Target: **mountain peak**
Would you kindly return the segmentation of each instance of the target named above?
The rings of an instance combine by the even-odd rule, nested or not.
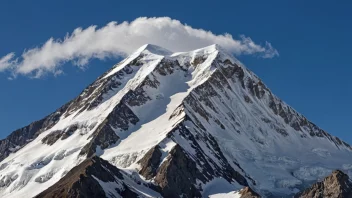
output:
[[[141,52],[145,52],[154,54],[159,55],[165,56],[169,56],[174,53],[173,52],[160,46],[152,44],[146,44],[142,46],[136,51]]]
[[[198,54],[202,53],[207,54],[212,53],[218,51],[226,54],[229,55],[228,52],[219,45],[217,44],[213,44],[208,46],[190,50],[191,51],[175,52],[160,46],[153,44],[146,44],[137,49],[135,53],[140,53],[145,52],[143,53],[148,53],[165,56],[176,56],[180,54]]]

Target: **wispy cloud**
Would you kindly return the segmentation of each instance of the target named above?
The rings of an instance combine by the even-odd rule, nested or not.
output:
[[[14,75],[30,75],[36,77],[40,77],[44,74],[48,73],[57,74],[62,72],[60,65],[70,61],[75,65],[80,67],[88,64],[91,59],[104,59],[109,57],[124,56],[132,52],[141,46],[147,43],[158,45],[173,51],[185,51],[207,46],[213,44],[217,44],[232,53],[238,55],[243,54],[256,55],[265,58],[271,58],[278,55],[278,51],[273,48],[271,44],[267,42],[263,45],[256,44],[250,37],[241,36],[236,40],[229,34],[217,35],[202,29],[196,29],[184,24],[179,21],[167,17],[155,18],[138,18],[131,22],[124,22],[122,23],[112,22],[103,27],[91,26],[85,29],[79,28],[75,29],[71,34],[67,34],[63,39],[57,39],[51,38],[42,45],[25,51],[21,56],[16,58],[13,52],[0,59],[0,71],[10,69]]]
[[[14,59],[15,55],[14,53],[10,53],[4,56],[5,57],[0,58],[0,72],[8,69],[12,66],[15,65],[16,61]]]

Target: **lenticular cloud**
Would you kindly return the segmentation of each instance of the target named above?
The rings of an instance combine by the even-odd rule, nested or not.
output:
[[[56,74],[61,72],[60,65],[71,60],[74,65],[81,66],[86,65],[90,59],[103,59],[111,57],[122,57],[132,52],[141,46],[148,43],[158,45],[173,51],[186,51],[214,44],[218,44],[230,52],[237,55],[246,54],[260,56],[264,58],[271,58],[278,55],[277,50],[272,47],[270,43],[265,42],[265,45],[259,45],[253,42],[250,37],[241,36],[235,40],[230,34],[216,35],[209,31],[193,28],[178,21],[167,17],[157,18],[149,18],[144,17],[138,18],[131,22],[121,22],[123,23],[111,22],[103,27],[91,26],[85,29],[81,28],[75,29],[71,34],[67,34],[63,39],[57,39],[51,38],[42,45],[25,51],[20,57],[15,57],[13,52],[0,59],[0,71],[5,70],[11,70],[16,75],[32,75],[39,77],[46,73],[51,73]]]

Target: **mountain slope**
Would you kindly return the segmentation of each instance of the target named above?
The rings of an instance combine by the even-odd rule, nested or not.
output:
[[[109,196],[120,197],[134,197],[149,196],[147,197],[156,196],[160,196],[159,194],[150,190],[148,184],[144,184],[138,183],[122,173],[117,168],[101,158],[94,156],[93,158],[89,158],[85,160],[80,164],[71,170],[61,179],[54,185],[50,187],[35,197],[38,198],[71,197],[105,197]]]
[[[271,92],[258,77],[246,68],[237,60],[215,45],[189,52],[175,53],[154,45],[145,45],[101,76],[77,97],[46,118],[11,134],[7,139],[1,141],[0,190],[1,197],[34,196],[55,184],[72,169],[93,156],[99,156],[128,174],[140,177],[156,186],[155,190],[165,197],[199,197],[239,190],[245,186],[249,186],[256,192],[264,196],[288,196],[296,193],[315,181],[328,175],[332,170],[343,169],[350,175],[352,169],[351,146],[319,128],[275,96]]]

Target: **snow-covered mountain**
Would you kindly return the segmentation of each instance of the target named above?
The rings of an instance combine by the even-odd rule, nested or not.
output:
[[[274,95],[255,74],[250,71],[236,59],[216,45],[188,52],[175,53],[154,45],[145,45],[115,66],[90,85],[76,98],[43,119],[12,133],[5,139],[0,141],[0,197],[61,197],[60,193],[69,192],[65,196],[92,195],[90,190],[94,188],[100,197],[103,193],[108,197],[159,197],[205,197],[231,193],[250,192],[252,196],[257,193],[264,197],[276,197],[291,196],[304,189],[310,184],[329,175],[334,169],[340,169],[352,176],[352,147],[338,138],[329,134],[312,123]]]

